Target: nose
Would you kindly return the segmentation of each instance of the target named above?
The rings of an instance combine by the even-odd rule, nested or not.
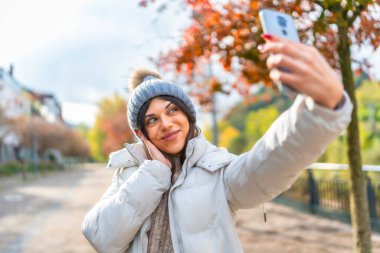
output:
[[[161,125],[163,129],[170,128],[173,124],[171,118],[166,116],[163,116],[161,119]]]

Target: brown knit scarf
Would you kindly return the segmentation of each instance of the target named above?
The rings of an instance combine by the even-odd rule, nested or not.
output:
[[[152,215],[152,220],[151,227],[148,233],[148,253],[174,253],[173,248],[170,231],[169,217],[168,208],[168,202],[169,190],[164,193],[157,207]],[[175,169],[173,170],[172,183],[174,183],[178,177],[181,171],[181,167],[179,159],[175,159]]]

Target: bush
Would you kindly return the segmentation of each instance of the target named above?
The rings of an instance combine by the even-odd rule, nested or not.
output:
[[[16,162],[12,162],[12,163],[1,164],[0,167],[0,177],[12,175],[18,173],[16,172],[21,172],[21,168],[22,164]]]
[[[32,163],[23,164],[18,162],[11,162],[4,164],[0,164],[0,177],[2,177],[14,175],[18,173],[30,173],[34,172],[36,166]],[[56,164],[51,162],[41,162],[37,164],[37,169],[39,173],[44,173],[46,172],[58,170],[58,168]]]

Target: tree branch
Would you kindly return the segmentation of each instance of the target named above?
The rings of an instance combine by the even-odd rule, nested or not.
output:
[[[323,4],[323,0],[321,1],[315,0],[314,2],[315,4],[320,6],[324,11],[325,9],[325,8]]]
[[[349,26],[352,26],[353,22],[355,21],[358,16],[360,16],[360,15],[364,9],[365,9],[366,5],[360,4],[361,5],[357,6],[355,10],[353,10],[353,14],[349,19],[348,17],[348,22],[347,20]]]

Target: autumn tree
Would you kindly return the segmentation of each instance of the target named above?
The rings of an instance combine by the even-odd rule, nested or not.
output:
[[[124,143],[134,141],[134,135],[129,128],[127,116],[127,104],[126,100],[116,93],[111,97],[106,97],[98,103],[98,111],[94,125],[88,134],[90,145],[91,154],[94,159],[98,161],[105,161],[110,153],[119,149],[122,148]]]
[[[34,142],[38,142],[38,154],[42,157],[47,149],[58,149],[64,156],[68,156],[85,158],[89,157],[89,148],[85,137],[76,129],[71,128],[61,122],[57,122],[51,123],[39,117],[20,117],[13,120],[14,131],[21,137],[23,147],[32,148]]]
[[[2,140],[5,135],[6,135],[9,130],[10,121],[7,116],[6,118],[5,111],[0,105],[0,146],[2,141]]]
[[[354,105],[351,122],[347,131],[348,147],[347,151],[350,168],[350,195],[351,213],[354,235],[354,252],[371,252],[370,236],[371,232],[368,211],[365,176],[361,168],[362,163],[361,158],[355,89],[353,79],[352,66],[354,61],[360,68],[371,68],[360,59],[353,59],[351,52],[351,46],[366,47],[373,50],[380,45],[380,0],[364,1],[324,1],[320,0],[310,1],[258,1],[238,0],[221,3],[216,1],[202,0],[183,0],[184,4],[192,11],[192,24],[183,32],[183,41],[177,48],[162,55],[158,62],[162,65],[174,65],[177,71],[186,74],[190,84],[196,86],[195,77],[204,64],[216,58],[226,71],[233,74],[238,78],[231,86],[244,94],[248,94],[251,85],[260,82],[271,86],[263,56],[257,51],[257,46],[263,42],[259,35],[262,33],[258,13],[261,8],[271,8],[291,14],[297,23],[301,40],[305,43],[314,45],[324,55],[331,66],[341,73],[343,84]],[[145,7],[149,1],[143,0],[139,3]],[[219,82],[219,91],[226,84]],[[210,93],[216,88],[209,89]]]

